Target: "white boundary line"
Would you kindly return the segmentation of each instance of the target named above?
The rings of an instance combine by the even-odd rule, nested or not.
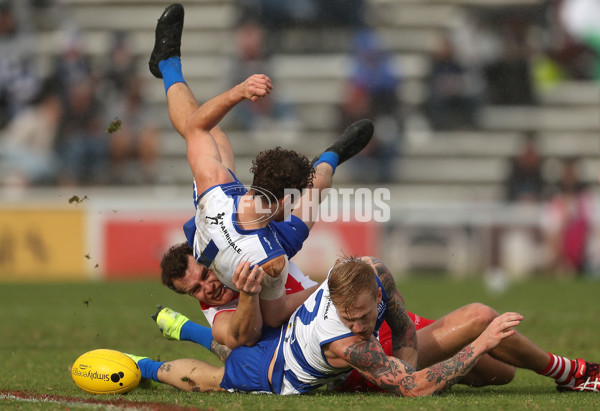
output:
[[[49,403],[75,407],[78,406],[101,409],[128,410],[132,410],[144,408],[145,407],[125,406],[119,406],[109,403],[97,402],[91,403],[84,400],[80,401],[72,400],[74,401],[53,399],[35,398],[30,398],[32,397],[25,398],[10,394],[6,394],[0,393],[0,400],[6,400],[33,403]]]

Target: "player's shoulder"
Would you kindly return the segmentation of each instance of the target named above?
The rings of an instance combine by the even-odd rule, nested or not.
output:
[[[228,168],[218,161],[214,159],[210,159],[200,171],[198,171],[194,174],[194,178],[197,192],[199,193],[199,197],[201,198],[208,193],[219,187],[227,188],[227,185],[233,184],[237,185],[239,182],[232,174]]]

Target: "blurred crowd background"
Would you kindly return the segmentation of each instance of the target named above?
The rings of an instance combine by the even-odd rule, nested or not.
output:
[[[385,230],[388,242],[404,245],[408,253],[398,256],[398,265],[410,270],[469,270],[469,263],[458,264],[456,254],[466,255],[473,243],[488,243],[475,264],[493,280],[506,272],[596,276],[600,268],[600,244],[596,222],[600,161],[600,3],[596,0],[207,0],[182,2],[187,9],[182,51],[183,74],[201,103],[255,73],[265,73],[273,79],[275,90],[270,98],[237,106],[222,124],[232,139],[241,180],[249,182],[249,163],[258,150],[278,145],[294,148],[312,158],[353,121],[367,117],[376,123],[375,138],[365,151],[336,172],[337,185],[391,188],[393,220]],[[0,0],[0,185],[5,196],[16,196],[45,187],[189,187],[191,181],[183,141],[169,124],[162,82],[152,77],[147,68],[156,20],[167,3],[133,0]],[[475,219],[486,209],[485,221]]]

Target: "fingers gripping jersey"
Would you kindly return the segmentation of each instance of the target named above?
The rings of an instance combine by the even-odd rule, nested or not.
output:
[[[284,360],[283,375],[280,394],[295,394],[308,392],[346,373],[351,367],[342,369],[332,367],[325,358],[323,350],[324,345],[353,335],[349,328],[340,319],[336,309],[330,299],[327,280],[294,313],[288,323],[283,342],[281,343],[279,355],[283,355]],[[379,287],[382,292],[382,300],[378,306],[378,317],[374,333],[376,337],[384,320],[387,302],[387,296],[378,278],[376,276]]]
[[[240,199],[248,190],[237,181],[230,183],[213,186],[197,197],[195,183],[194,187],[196,210],[195,222],[196,228],[193,244],[193,250],[196,261],[212,270],[220,281],[229,288],[237,290],[232,280],[235,268],[242,262],[246,261],[260,265],[278,256],[285,254],[276,232],[270,224],[260,229],[244,230],[238,224],[236,218],[236,212]],[[287,275],[286,269],[281,275]]]

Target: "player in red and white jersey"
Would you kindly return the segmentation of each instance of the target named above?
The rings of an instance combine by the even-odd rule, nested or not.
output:
[[[286,294],[294,294],[308,289],[307,294],[310,294],[319,284],[304,274],[302,272],[291,260],[289,263],[288,275],[285,286],[286,290]],[[212,328],[216,317],[223,313],[231,313],[237,309],[239,297],[239,293],[234,293],[230,302],[220,305],[213,305],[201,302],[200,300],[200,304],[203,313],[210,326]]]

